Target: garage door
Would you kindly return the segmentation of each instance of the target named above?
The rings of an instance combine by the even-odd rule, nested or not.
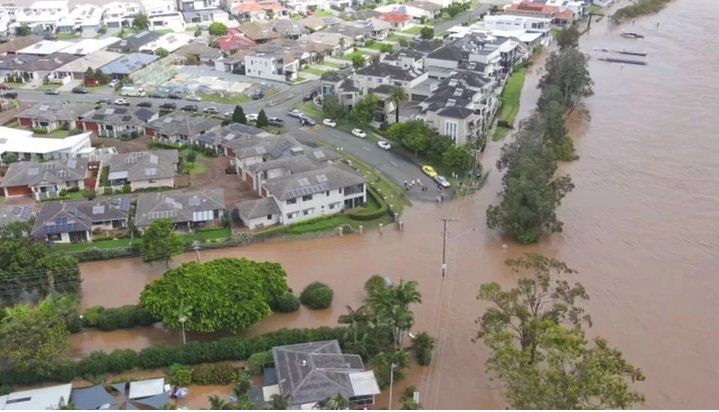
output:
[[[16,187],[11,187],[7,188],[8,195],[11,196],[20,196],[31,195],[32,193],[31,189],[27,186],[20,186]]]

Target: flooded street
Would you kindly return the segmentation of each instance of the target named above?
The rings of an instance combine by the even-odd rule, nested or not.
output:
[[[254,334],[282,327],[300,327],[333,324],[347,305],[357,306],[363,297],[362,283],[372,274],[419,281],[424,303],[416,307],[417,331],[425,330],[441,339],[431,370],[413,369],[409,381],[420,387],[425,408],[505,408],[500,389],[484,372],[485,348],[470,341],[477,329],[474,322],[484,307],[474,298],[481,283],[495,281],[510,286],[515,280],[503,269],[503,260],[527,252],[539,252],[561,259],[579,272],[577,278],[585,285],[591,297],[588,307],[595,323],[590,332],[602,336],[622,350],[629,361],[643,370],[648,380],[637,387],[647,396],[646,408],[710,408],[718,405],[719,358],[715,349],[719,336],[719,312],[715,309],[719,298],[719,136],[718,82],[719,54],[714,46],[719,35],[716,0],[676,0],[661,14],[630,22],[631,30],[647,35],[645,41],[620,38],[621,28],[595,22],[592,31],[582,38],[582,49],[593,57],[590,66],[596,94],[585,102],[592,122],[572,118],[570,127],[580,159],[560,168],[571,175],[577,189],[567,195],[558,213],[565,230],[532,247],[522,247],[501,238],[485,226],[485,210],[502,187],[494,165],[501,144],[489,144],[483,163],[492,170],[487,184],[480,194],[441,205],[417,204],[404,214],[405,230],[291,242],[268,242],[240,248],[200,252],[202,261],[226,255],[281,262],[288,274],[288,283],[297,292],[313,280],[323,280],[336,291],[332,309],[316,312],[304,309],[292,314],[271,317],[249,332]],[[83,306],[133,304],[145,284],[165,272],[165,264],[144,265],[139,258],[83,263]],[[76,356],[98,349],[139,348],[156,341],[177,343],[177,334],[146,328],[135,330],[73,335],[71,352]],[[648,51],[649,66],[624,66],[598,61],[597,48]],[[440,277],[442,234],[441,217],[460,219],[450,225],[447,278]],[[528,74],[520,116],[528,114],[537,98],[536,73]],[[173,262],[194,259],[194,254],[185,254]]]

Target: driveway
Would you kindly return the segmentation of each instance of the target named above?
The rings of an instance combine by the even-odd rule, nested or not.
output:
[[[237,175],[226,174],[225,170],[230,164],[230,158],[224,157],[218,157],[216,158],[205,158],[196,160],[205,166],[207,170],[203,174],[190,175],[190,189],[197,190],[207,188],[220,188],[224,190],[225,203],[228,209],[233,209],[236,203],[244,200],[255,199],[259,197],[251,190],[250,186],[246,183]]]

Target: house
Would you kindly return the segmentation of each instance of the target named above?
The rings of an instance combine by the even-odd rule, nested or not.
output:
[[[357,70],[353,77],[356,86],[366,89],[372,89],[383,85],[400,86],[406,89],[412,88],[428,79],[427,73],[412,66],[408,69],[398,66],[382,62],[371,64]]]
[[[131,191],[149,188],[159,188],[174,187],[174,179],[177,174],[177,168],[179,161],[178,152],[174,150],[152,150],[148,151],[124,153],[113,155],[107,163],[102,165],[108,167],[108,178],[110,186],[117,189],[129,184]]]
[[[258,22],[270,20],[281,17],[287,17],[289,14],[287,9],[280,3],[274,0],[262,0],[258,1],[250,0],[248,1],[236,1],[230,4],[229,7],[230,13],[235,16],[240,20],[248,20],[251,22]]]
[[[82,133],[63,138],[39,137],[34,137],[31,131],[0,127],[0,160],[0,164],[4,161],[6,157],[12,155],[16,159],[21,161],[38,160],[67,159],[89,156],[96,150],[91,147],[90,133]]]
[[[44,162],[30,161],[21,161],[13,163],[9,166],[5,176],[0,185],[4,189],[5,197],[26,196],[31,195],[37,200],[55,197],[59,195],[59,191],[71,189],[82,190],[85,186],[85,180],[88,176],[88,160],[80,158],[73,158],[69,159],[53,160]]]
[[[332,73],[326,72],[320,80],[320,92],[323,97],[334,95],[337,96],[339,104],[348,110],[351,110],[354,106],[363,96],[363,91],[356,85],[354,80],[346,78],[336,72]]]
[[[152,31],[141,31],[126,38],[115,44],[108,47],[108,50],[123,53],[129,53],[138,52],[140,48],[160,38],[162,34]]]
[[[55,30],[58,21],[63,17],[69,15],[68,1],[64,0],[36,0],[29,7],[18,9],[15,14],[15,22],[9,26],[13,30],[23,26],[28,26],[32,29],[37,29],[51,32]]]
[[[69,47],[73,45],[73,43],[67,41],[53,40],[41,40],[41,41],[24,48],[17,51],[17,54],[23,54],[41,56],[46,56],[61,52],[64,49]]]
[[[0,396],[0,408],[6,410],[56,410],[68,405],[71,393],[72,384],[66,384],[51,386],[42,388],[19,391]]]
[[[424,59],[425,68],[431,78],[445,78],[460,70],[468,70],[489,78],[498,76],[504,78],[518,61],[525,57],[518,48],[519,43],[503,37],[486,36],[479,34],[470,34],[458,40],[450,42],[430,53]]]
[[[409,3],[397,4],[391,4],[375,8],[375,11],[386,14],[386,12],[409,17],[411,19],[415,19],[419,20],[423,18],[432,19],[440,14],[441,7],[435,4],[431,3],[425,5],[423,1],[417,6],[413,5],[414,1]]]
[[[159,114],[151,109],[140,107],[114,107],[106,106],[86,112],[79,116],[78,124],[85,132],[93,132],[102,137],[129,139],[144,134],[144,128],[149,122],[158,118]]]
[[[11,223],[20,222],[26,223],[32,218],[34,217],[35,213],[33,207],[24,205],[0,205],[0,228],[1,228]]]
[[[330,10],[330,5],[329,0],[287,0],[285,3],[288,9],[295,13],[305,13],[314,11],[319,10]]]
[[[313,15],[300,19],[297,23],[304,27],[308,30],[313,32],[327,28],[342,22],[342,20],[338,18],[330,16],[317,16]]]
[[[564,27],[572,23],[575,19],[575,15],[573,9],[568,9],[564,3],[557,3],[548,1],[542,2],[533,2],[529,0],[522,0],[521,2],[508,5],[504,8],[503,13],[509,15],[529,17],[550,19],[555,27]],[[580,5],[574,8],[581,14],[584,12],[584,6]],[[560,7],[551,4],[558,4],[562,7]],[[568,6],[569,1],[565,0]]]
[[[222,123],[220,119],[202,116],[193,116],[183,113],[171,113],[151,121],[145,127],[145,134],[149,136],[154,140],[165,142],[187,145],[192,143],[191,138],[213,130],[220,127]]]
[[[381,62],[399,67],[404,70],[422,70],[424,66],[424,60],[425,54],[411,49],[401,49],[393,53],[385,55],[382,59]]]
[[[169,219],[177,231],[190,231],[204,227],[221,226],[223,220],[226,216],[225,210],[224,193],[223,189],[211,189],[202,191],[188,192],[173,191],[167,192],[143,193],[138,196],[135,218],[135,225],[138,229],[143,230],[154,222],[161,219]]]
[[[321,163],[310,159],[310,157],[306,156],[304,152],[291,156],[282,157],[248,165],[244,169],[244,179],[255,191],[259,192],[264,182],[277,177],[286,176],[317,169],[322,167],[325,162]]]
[[[13,38],[7,42],[0,45],[0,56],[15,54],[20,50],[30,46],[42,40],[42,36],[33,35],[24,36],[18,37]]]
[[[317,402],[340,395],[349,401],[353,409],[366,409],[374,404],[375,397],[380,391],[374,372],[365,370],[361,356],[353,354],[343,354],[337,340],[329,340],[274,347],[272,351],[274,364],[275,384],[263,388],[263,392],[268,394],[269,402],[269,394],[277,393],[288,399],[291,409],[315,409]]]
[[[237,27],[237,31],[249,39],[258,44],[265,43],[282,37],[268,25],[255,22],[241,24]]]
[[[186,31],[186,23],[183,14],[178,11],[169,11],[165,12],[161,12],[149,13],[147,14],[150,30],[169,30],[178,34],[186,34],[182,32]]]
[[[143,53],[130,53],[99,68],[99,70],[115,79],[124,79],[158,59],[159,57],[155,55]]]
[[[369,39],[372,31],[369,25],[346,22],[341,22],[341,23],[333,25],[325,29],[323,32],[328,33],[333,33],[340,34],[352,40],[348,44],[357,44],[362,43]]]
[[[229,15],[225,10],[219,9],[202,9],[200,10],[182,11],[182,15],[187,24],[193,24],[203,28],[208,28],[210,24],[215,22],[225,24],[225,25],[236,24],[236,22],[230,20]]]
[[[439,4],[430,1],[420,0],[415,0],[411,2],[406,6],[416,9],[422,10],[425,12],[418,17],[412,16],[418,18],[424,17],[433,19],[438,17],[441,13],[443,7]]]
[[[100,50],[76,59],[54,70],[52,77],[56,79],[62,79],[67,77],[74,80],[84,80],[86,71],[90,68],[94,70],[100,69],[105,66],[123,57],[123,55],[118,53]]]
[[[278,19],[270,23],[272,27],[273,31],[279,34],[286,39],[296,40],[309,34],[309,30],[300,24],[292,20],[288,19]]]
[[[256,50],[251,50],[244,56],[245,76],[284,82],[291,82],[297,78],[300,66],[297,56],[293,53],[281,47],[270,44],[266,44],[262,51]]]
[[[108,30],[119,30],[130,27],[135,16],[142,11],[140,4],[138,3],[126,1],[112,1],[103,5],[103,21]]]
[[[58,53],[50,55],[35,55],[27,54],[7,55],[0,58],[0,76],[4,79],[12,75],[16,81],[27,82],[39,81],[53,77],[54,71],[60,67],[76,59],[78,56],[62,53]]]
[[[140,52],[149,52],[156,53],[158,49],[163,49],[171,53],[177,50],[181,47],[190,43],[194,38],[193,33],[167,33],[155,40],[144,45],[139,48]]]
[[[275,225],[280,223],[281,212],[276,202],[272,197],[263,198],[243,201],[236,205],[238,216],[244,226],[251,230],[261,229],[266,227]]]
[[[222,53],[219,48],[211,47],[199,41],[194,41],[178,49],[174,54],[186,58],[192,56],[197,59],[198,62],[205,64],[214,64],[214,61],[222,57]]]
[[[18,126],[25,128],[32,129],[36,132],[46,134],[51,133],[59,129],[67,129],[67,130],[79,128],[78,119],[80,115],[88,111],[92,106],[88,104],[68,103],[40,103],[29,107],[17,114]]]
[[[237,139],[255,136],[269,136],[270,134],[261,129],[256,128],[248,125],[237,123],[230,124],[192,137],[192,144],[200,147],[206,150],[211,150],[217,154],[221,154],[230,156],[234,156],[232,150],[227,148],[228,143]]]
[[[376,18],[370,18],[365,21],[365,25],[370,29],[370,38],[377,40],[382,40],[386,39],[392,29],[392,25],[386,21]]]
[[[118,401],[106,391],[104,383],[93,386],[84,388],[73,389],[70,396],[70,401],[74,407],[80,410],[97,410],[118,409]]]
[[[380,19],[391,24],[393,28],[397,30],[401,30],[405,28],[409,23],[412,18],[408,15],[399,13],[395,11],[389,11],[391,12],[386,12],[381,15]]]
[[[217,39],[217,45],[222,51],[228,54],[233,54],[239,50],[246,50],[255,46],[256,42],[245,35],[235,28],[229,29],[227,34]]]
[[[102,7],[94,4],[80,4],[73,7],[67,15],[62,16],[57,23],[56,30],[57,33],[69,33],[74,34],[78,33],[82,36],[96,36],[101,27],[103,11]]]
[[[260,196],[274,199],[280,212],[277,217],[279,224],[290,224],[326,215],[338,213],[343,210],[362,206],[366,201],[366,190],[364,178],[353,171],[348,170],[332,165],[321,168],[266,180],[260,187]]]
[[[542,18],[522,16],[518,16],[506,14],[486,15],[482,20],[468,27],[469,32],[493,36],[512,38],[521,42],[527,47],[531,49],[539,45],[548,46],[552,40],[550,33],[552,26],[552,20],[549,18]]]
[[[122,237],[127,233],[130,204],[130,197],[107,197],[93,200],[71,201],[58,201],[44,202],[36,218],[30,234],[35,240],[58,243],[83,242],[92,241],[94,236],[117,236]]]
[[[75,43],[68,47],[62,49],[62,53],[66,53],[81,56],[89,55],[107,48],[111,47],[115,44],[120,42],[121,38],[110,36],[99,39],[93,38],[85,39]]]

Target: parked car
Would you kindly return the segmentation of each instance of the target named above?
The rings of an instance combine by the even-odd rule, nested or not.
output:
[[[253,99],[251,100],[258,100],[264,98],[264,93],[260,91],[255,91],[249,96]]]
[[[437,173],[433,167],[428,165],[423,165],[422,168],[421,168],[424,173],[431,178],[435,178],[438,174]]]
[[[147,96],[151,98],[156,98],[161,99],[165,97],[162,94],[158,93],[152,93]]]
[[[14,91],[4,91],[2,94],[2,96],[6,98],[15,99],[18,97],[18,93]]]
[[[218,108],[214,106],[210,106],[203,109],[203,112],[207,114],[213,114],[211,115],[218,114],[219,114],[219,110]]]
[[[293,109],[288,112],[288,116],[299,119],[303,117],[304,115],[305,114],[296,109]]]
[[[312,119],[306,116],[303,116],[299,118],[300,121],[303,126],[307,126],[311,127],[316,125],[316,122]]]
[[[281,119],[277,117],[272,117],[268,118],[268,124],[275,127],[284,127],[284,120]]]
[[[153,106],[152,102],[148,101],[144,101],[137,104],[138,107],[144,107],[149,108]]]
[[[169,99],[174,100],[180,100],[181,98],[182,97],[176,94],[170,94],[166,97]]]
[[[439,175],[438,175],[434,177],[435,182],[444,188],[448,188],[452,186],[451,185],[449,181],[443,176]]]
[[[363,130],[359,129],[352,129],[351,133],[355,136],[361,138],[367,138],[367,135]]]
[[[119,80],[117,79],[112,79],[107,85],[112,88],[116,87],[119,83]]]
[[[377,145],[381,148],[385,150],[390,150],[391,148],[391,144],[388,142],[384,140],[379,140],[377,143]]]
[[[256,121],[258,117],[258,114],[256,113],[251,113],[246,115],[246,120],[249,121]]]
[[[326,126],[329,127],[333,128],[336,127],[336,122],[331,119],[324,119],[322,123]]]
[[[225,112],[223,116],[226,118],[232,118],[232,117],[234,113],[233,111],[227,111],[229,112]]]
[[[201,97],[195,95],[191,95],[186,97],[186,100],[191,101],[199,102],[202,101]]]
[[[315,90],[303,96],[303,100],[304,102],[311,101],[317,96],[318,92],[318,91]]]
[[[88,90],[86,88],[82,87],[74,87],[71,91],[72,93],[79,94],[87,94],[88,92]]]
[[[171,111],[176,109],[177,107],[178,106],[174,103],[167,102],[169,103],[164,103],[159,106],[160,109],[162,110]]]
[[[197,112],[198,110],[198,106],[193,104],[189,104],[191,105],[186,105],[181,107],[182,112],[183,111],[192,112]]]
[[[47,95],[58,95],[60,94],[59,90],[53,89],[49,89],[51,90],[46,90],[45,93]]]
[[[113,103],[115,104],[113,105],[124,106],[128,106],[130,105],[129,101],[128,101],[124,99],[116,99]]]
[[[96,104],[112,104],[112,100],[108,98],[102,98],[97,101]]]

